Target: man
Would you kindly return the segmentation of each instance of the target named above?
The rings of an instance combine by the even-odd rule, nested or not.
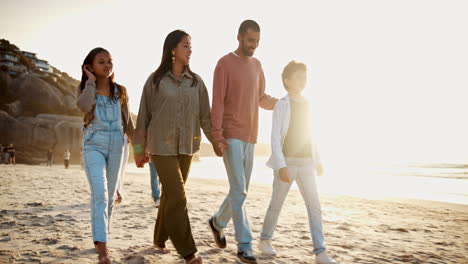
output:
[[[4,150],[5,146],[4,148],[3,144],[0,144],[0,164],[2,164],[4,155],[3,154]]]
[[[70,158],[71,154],[69,151],[69,149],[67,149],[64,154],[64,165],[67,170],[69,167]]]
[[[8,162],[9,160],[8,164],[11,164],[16,165],[15,150],[16,152],[14,145],[12,144],[10,144],[8,150],[9,157]]]
[[[52,148],[50,148],[47,153],[47,166],[53,167],[52,166],[53,152]]]
[[[236,240],[238,244],[238,251],[237,256],[240,263],[257,263],[252,251],[252,237],[244,205],[247,194],[253,164],[254,150],[258,132],[258,106],[268,110],[273,109],[277,99],[265,94],[265,83],[264,74],[259,60],[252,57],[260,42],[260,27],[255,21],[247,20],[241,23],[238,34],[238,49],[224,56],[219,60],[214,73],[213,90],[213,98],[211,118],[212,122],[212,132],[216,154],[223,157],[230,185],[229,193],[217,212],[209,221],[209,225],[213,233],[216,244],[221,248],[227,247],[223,231],[232,217]]]

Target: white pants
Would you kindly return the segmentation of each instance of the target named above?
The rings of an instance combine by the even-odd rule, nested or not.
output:
[[[315,175],[315,169],[311,163],[310,165],[296,166],[288,166],[290,179],[292,179],[291,183],[284,182],[280,180],[278,169],[274,171],[274,177],[272,197],[265,217],[261,234],[261,239],[266,240],[272,239],[274,231],[277,225],[280,213],[285,200],[293,181],[296,181],[306,206],[309,222],[310,231],[314,248],[314,253],[318,254],[326,250],[322,228],[322,222],[321,207],[318,194]]]

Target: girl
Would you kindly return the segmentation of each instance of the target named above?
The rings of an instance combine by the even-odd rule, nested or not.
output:
[[[210,108],[207,90],[201,78],[190,70],[189,63],[191,52],[191,38],[185,31],[175,30],[166,37],[164,44],[161,64],[155,72],[150,75],[144,86],[139,109],[134,145],[135,161],[137,166],[141,167],[151,159],[157,171],[162,187],[162,193],[154,233],[154,246],[163,252],[167,252],[165,242],[170,239],[179,254],[184,258],[186,263],[202,263],[202,258],[196,255],[197,250],[192,234],[187,209],[187,203],[184,186],[188,176],[193,154],[199,150],[201,138],[200,131],[201,126],[208,140],[212,141],[211,136]],[[146,149],[151,156],[144,155]]]
[[[82,78],[77,94],[77,105],[80,110],[85,113],[83,132],[83,157],[85,171],[91,188],[92,228],[93,239],[100,263],[111,263],[106,244],[108,239],[109,225],[114,203],[114,196],[116,191],[125,133],[131,141],[133,139],[134,125],[129,110],[126,88],[114,82],[113,64],[111,54],[103,48],[94,48],[86,57],[82,66]]]

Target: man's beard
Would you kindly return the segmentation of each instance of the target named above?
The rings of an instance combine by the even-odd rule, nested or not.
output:
[[[244,55],[249,56],[247,57],[252,57],[254,53],[255,52],[250,52],[248,48],[244,47],[243,46],[243,51]]]

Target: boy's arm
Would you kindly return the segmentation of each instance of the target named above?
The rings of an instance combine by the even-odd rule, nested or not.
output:
[[[279,169],[287,167],[282,149],[282,138],[281,133],[284,121],[284,109],[282,109],[282,104],[277,103],[274,108],[272,124],[271,137],[271,144],[273,160],[272,167],[275,170],[279,170]]]

